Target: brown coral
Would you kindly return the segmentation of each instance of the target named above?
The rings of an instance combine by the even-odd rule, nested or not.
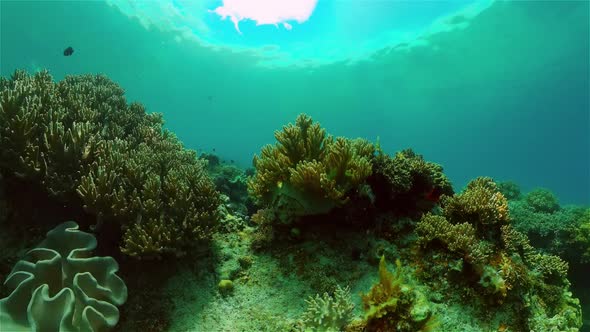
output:
[[[46,70],[31,76],[19,70],[9,79],[0,78],[0,174],[7,178],[15,178],[30,183],[43,193],[49,193],[50,198],[64,202],[82,213],[82,209],[96,217],[97,231],[105,223],[124,232],[123,252],[136,256],[157,255],[170,252],[180,254],[188,247],[207,239],[215,225],[220,198],[195,152],[184,149],[181,142],[171,133],[163,129],[162,115],[148,114],[140,104],[127,104],[123,89],[103,75],[68,76],[56,84]]]
[[[299,216],[325,213],[349,200],[349,192],[358,188],[371,173],[370,159],[374,151],[373,144],[361,139],[351,140],[339,137],[333,140],[318,123],[314,123],[309,116],[302,114],[297,118],[295,125],[291,124],[284,126],[282,131],[274,132],[278,143],[263,147],[259,156],[254,157],[255,176],[249,179],[248,186],[249,192],[260,205],[276,208],[280,220],[287,223]]]

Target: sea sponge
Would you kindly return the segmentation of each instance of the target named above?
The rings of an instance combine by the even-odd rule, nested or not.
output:
[[[362,139],[351,140],[340,137],[335,139],[328,135],[324,129],[305,114],[300,114],[295,123],[285,126],[282,131],[275,132],[276,144],[263,146],[259,156],[255,156],[253,162],[256,172],[248,181],[248,190],[257,203],[265,207],[271,207],[276,210],[279,221],[289,223],[298,217],[302,216],[326,213],[336,207],[347,203],[350,198],[350,192],[358,189],[372,172],[370,160],[374,151],[373,145]]]
[[[9,296],[0,300],[0,327],[4,331],[104,331],[112,328],[118,323],[119,313],[117,307],[125,303],[127,296],[127,289],[122,279],[115,274],[118,269],[117,261],[110,257],[91,257],[91,251],[96,248],[96,239],[90,234],[78,230],[78,225],[72,221],[61,224],[47,233],[47,238],[36,248],[29,251],[25,259],[18,262],[4,283],[13,290]]]

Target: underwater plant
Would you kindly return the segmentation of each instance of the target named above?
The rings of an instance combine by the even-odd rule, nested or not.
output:
[[[277,220],[286,224],[293,222],[297,217],[328,213],[334,208],[341,206],[349,201],[352,193],[363,184],[372,171],[370,160],[374,152],[374,145],[363,139],[353,140],[341,137],[335,139],[308,116],[301,113],[294,124],[289,124],[280,131],[275,131],[276,144],[264,146],[259,155],[255,156],[253,162],[256,172],[248,181],[248,191],[257,203],[264,207],[271,208],[275,211]]]
[[[46,70],[31,76],[23,71],[16,71],[10,79],[0,78],[0,173],[5,177],[34,184],[40,192],[48,193],[48,198],[67,203],[72,208],[82,208],[95,217],[96,230],[111,229],[114,233],[123,232],[122,251],[129,255],[140,257],[159,256],[168,253],[181,255],[190,247],[209,239],[217,220],[217,209],[220,203],[219,195],[205,169],[205,162],[198,159],[195,152],[185,149],[175,135],[164,128],[161,114],[147,114],[143,106],[137,103],[127,104],[123,89],[103,75],[68,76],[56,84]]]
[[[436,325],[436,320],[425,296],[417,287],[413,285],[406,279],[404,270],[399,260],[396,261],[396,266],[395,273],[390,272],[387,267],[386,261],[384,256],[382,256],[379,265],[379,281],[373,285],[367,294],[362,295],[362,300],[365,312],[365,330],[379,332],[392,331],[390,332],[431,331]]]
[[[93,235],[80,231],[76,223],[71,221],[63,223],[47,233],[47,238],[36,248],[29,251],[24,259],[16,264],[4,284],[13,290],[8,297],[0,299],[0,330],[5,331],[103,331],[111,329],[117,324],[119,317],[118,306],[124,304],[127,298],[127,289],[122,279],[116,275],[118,264],[112,257],[91,257],[91,251],[96,248],[96,240]]]

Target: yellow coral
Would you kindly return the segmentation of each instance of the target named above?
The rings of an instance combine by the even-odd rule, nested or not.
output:
[[[370,160],[374,152],[374,145],[363,139],[350,140],[345,138],[333,138],[307,115],[301,113],[294,124],[288,124],[280,131],[275,132],[276,144],[263,146],[259,156],[255,156],[253,162],[257,174],[248,180],[248,191],[258,203],[287,211],[294,216],[300,216],[327,212],[332,208],[347,202],[349,198],[347,194],[352,190],[359,187],[372,172]]]

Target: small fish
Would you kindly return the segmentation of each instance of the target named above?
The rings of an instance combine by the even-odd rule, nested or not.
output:
[[[230,161],[233,165],[234,161],[234,160],[230,160]]]
[[[207,98],[209,102],[212,102],[213,98],[213,96],[209,95]]]
[[[63,53],[65,57],[66,56],[70,56],[74,53],[74,49],[70,46],[66,48]]]

